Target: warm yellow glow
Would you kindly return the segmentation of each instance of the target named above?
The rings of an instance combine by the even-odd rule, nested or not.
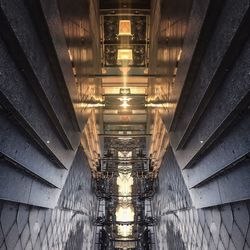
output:
[[[120,106],[124,108],[126,108],[130,106],[126,101],[123,101],[123,102]]]
[[[131,36],[131,21],[129,20],[120,20],[119,23],[119,36]]]
[[[121,98],[118,99],[123,103],[120,105],[120,106],[124,108],[126,108],[130,106],[128,103],[128,102],[132,99],[125,96]]]
[[[130,106],[125,100],[120,106],[126,109],[126,108]]]
[[[127,102],[131,100],[132,99],[125,96],[122,97],[118,99],[123,102],[125,102],[123,101]]]
[[[128,61],[129,59],[129,61],[133,59],[132,54],[132,49],[118,49],[118,61],[122,61],[124,60]]]
[[[120,94],[125,95],[130,94],[130,88],[120,88]]]
[[[68,50],[69,57],[71,62],[73,61],[73,58],[70,50]]]
[[[174,104],[168,102],[162,103],[149,103],[151,102],[145,104],[146,107],[159,108],[170,108],[174,107]]]
[[[123,66],[118,69],[122,72],[123,76],[127,76],[128,74],[129,68],[126,62],[126,60],[124,60],[122,64],[122,65]]]
[[[154,108],[159,107],[161,108],[162,107],[168,107],[168,103],[158,103],[160,104],[154,103],[148,103],[144,105],[147,107],[156,107]]]
[[[88,103],[83,102],[81,103],[74,104],[74,107],[77,108],[94,108],[101,107],[105,107],[105,104],[103,103]]]
[[[180,50],[177,57],[177,61],[179,62],[181,57],[182,52],[181,48]]]
[[[117,139],[122,140],[131,140],[133,138],[129,137],[120,137]]]

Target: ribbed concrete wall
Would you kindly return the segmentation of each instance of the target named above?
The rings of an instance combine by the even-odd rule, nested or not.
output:
[[[91,175],[82,147],[79,148],[63,189],[60,196],[58,203],[54,209],[48,209],[14,202],[0,201],[0,249],[16,250],[27,249],[60,249],[70,250],[75,249],[90,250],[94,243],[94,234],[93,217],[95,217],[96,206],[96,202],[95,198],[92,194],[91,185]],[[37,199],[42,198],[38,196]]]
[[[205,207],[250,199],[249,185],[250,181],[249,161],[250,143],[249,133],[250,119],[249,107],[250,103],[250,45],[249,34],[250,16],[249,1],[245,0],[237,1],[230,0],[220,1],[198,1],[194,0],[183,45],[181,58],[179,62],[175,81],[171,86],[168,101],[173,105],[165,111],[162,116],[170,137],[170,142],[195,206],[200,207]]]
[[[15,1],[1,1],[0,8],[0,137],[0,199],[44,207],[52,208],[56,206],[60,194],[80,143],[80,138],[82,129],[86,123],[87,113],[79,109],[74,109],[74,103],[79,101],[81,97],[79,94],[68,52],[65,36],[57,1],[31,1],[27,0]],[[89,16],[85,15],[85,22],[89,22]],[[85,14],[89,12],[87,5]],[[91,52],[91,42],[88,48]]]
[[[192,201],[171,147],[169,147],[166,152],[165,158],[162,164],[159,174],[159,183],[158,192],[156,193],[152,202],[154,209],[154,215],[156,216],[158,223],[156,226],[156,249],[165,250],[182,250],[189,249],[202,250],[206,249],[217,250],[215,249],[224,250],[232,249],[237,250],[245,250],[250,249],[250,201],[237,202],[203,209],[196,209]]]

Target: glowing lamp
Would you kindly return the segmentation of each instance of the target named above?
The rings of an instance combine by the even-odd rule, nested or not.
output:
[[[133,35],[131,33],[131,21],[129,20],[120,20],[119,23],[119,36],[129,36]]]
[[[133,60],[132,51],[132,49],[118,49],[118,58],[117,56],[118,61],[129,61]]]

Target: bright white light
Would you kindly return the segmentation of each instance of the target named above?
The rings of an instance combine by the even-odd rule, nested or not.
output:
[[[120,222],[133,222],[134,220],[134,210],[132,206],[125,207],[121,207],[121,206],[117,209],[116,214],[116,220]],[[132,225],[118,225],[118,234],[124,237],[126,237],[132,234],[132,229],[133,229]]]
[[[151,107],[156,108],[157,107],[161,108],[165,108],[169,107],[169,103],[148,103],[144,105],[147,107]]]
[[[133,222],[134,220],[134,209],[132,203],[132,188],[134,181],[132,176],[131,175],[132,169],[132,165],[118,165],[118,171],[119,175],[117,179],[118,191],[118,205],[116,209],[116,220],[120,222]],[[119,225],[117,226],[118,234],[119,236],[126,237],[132,235],[133,231],[133,225]],[[127,159],[131,157],[132,157],[132,151],[127,151],[123,152],[119,151],[118,154],[118,158],[121,159]],[[128,197],[123,197],[126,196]]]
[[[120,105],[120,106],[124,108],[126,108],[130,106],[128,103],[128,102],[132,99],[125,96],[121,98],[118,99],[123,103]]]
[[[117,179],[118,191],[119,194],[123,196],[126,196],[131,195],[133,182],[133,178],[130,173],[126,174],[122,173],[119,173],[119,175]]]
[[[116,214],[116,220],[120,222],[133,222],[134,220],[134,210],[132,206],[124,207],[121,206],[117,209]]]
[[[126,108],[130,106],[125,100],[120,106],[124,108]]]
[[[78,103],[74,105],[76,108],[94,108],[101,107],[105,107],[105,104],[103,103],[89,103],[85,102],[87,103],[81,102],[83,103]]]

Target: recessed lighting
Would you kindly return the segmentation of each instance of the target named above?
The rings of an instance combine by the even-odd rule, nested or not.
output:
[[[119,23],[119,34],[117,35],[122,36],[129,36],[133,35],[131,33],[131,21],[129,20],[120,20]]]
[[[118,58],[117,56],[118,61],[129,61],[133,60],[132,51],[132,49],[118,49]]]
[[[50,142],[49,140],[46,141],[48,145]]]

